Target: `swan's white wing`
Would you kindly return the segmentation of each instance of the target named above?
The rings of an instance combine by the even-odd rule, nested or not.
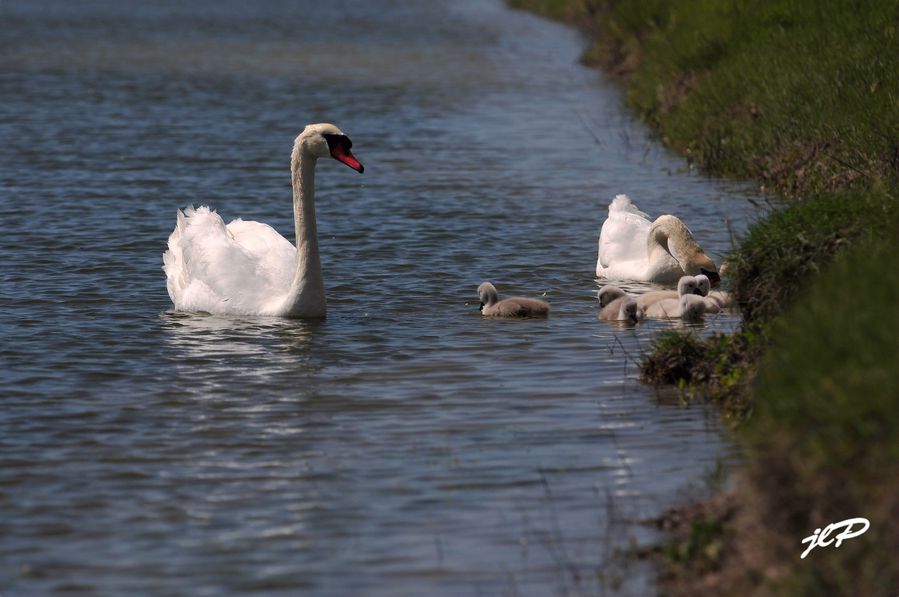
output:
[[[634,205],[626,195],[617,195],[609,206],[609,214],[602,226],[599,239],[597,269],[596,275],[609,278],[624,278],[639,279],[646,267],[647,259],[647,238],[651,224],[648,216]]]
[[[226,227],[220,216],[207,207],[190,208],[178,213],[178,222],[169,239],[169,249],[163,257],[169,293],[177,310],[240,314],[260,313],[274,298],[285,295],[289,288],[295,256],[295,248],[269,226],[253,222],[236,221]]]
[[[256,259],[257,275],[271,281],[272,285],[283,295],[287,292],[292,282],[295,273],[296,261],[296,249],[294,245],[269,225],[259,222],[237,219],[228,224],[227,229],[232,235],[235,241]]]

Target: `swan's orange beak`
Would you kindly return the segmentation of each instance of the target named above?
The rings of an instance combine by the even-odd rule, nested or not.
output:
[[[345,164],[360,173],[364,172],[364,167],[351,152],[352,142],[346,135],[338,135],[326,134],[325,137],[329,145],[330,153],[333,158]]]

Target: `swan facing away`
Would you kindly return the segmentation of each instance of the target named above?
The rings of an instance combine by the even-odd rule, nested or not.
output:
[[[682,276],[704,274],[715,284],[720,280],[715,264],[703,251],[685,224],[677,216],[663,215],[651,222],[649,216],[637,208],[626,195],[617,195],[608,207],[609,214],[602,226],[598,244],[597,277],[613,280],[620,279],[643,281],[674,286]]]
[[[296,247],[267,224],[237,219],[226,225],[219,215],[207,207],[189,207],[177,213],[177,225],[168,240],[168,249],[163,256],[168,292],[176,310],[207,312],[213,314],[280,316],[302,318],[323,318],[326,314],[326,303],[318,245],[314,199],[314,175],[318,158],[331,157],[362,173],[364,168],[351,152],[352,141],[333,124],[309,124],[295,139],[291,156],[291,171]]]
[[[480,310],[482,315],[486,317],[513,318],[548,317],[550,304],[538,299],[523,297],[511,297],[500,300],[496,289],[491,282],[483,282],[477,289],[480,302]]]

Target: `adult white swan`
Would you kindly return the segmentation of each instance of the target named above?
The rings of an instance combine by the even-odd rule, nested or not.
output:
[[[704,274],[715,284],[720,280],[715,264],[702,250],[685,224],[677,216],[663,215],[651,222],[649,216],[637,208],[626,195],[617,195],[608,207],[609,214],[602,226],[599,239],[596,275],[601,278],[617,280],[623,279],[650,282],[667,285],[675,285],[682,276]]]
[[[206,207],[190,208],[178,212],[176,226],[168,240],[168,250],[163,256],[168,292],[177,310],[229,314],[320,318],[326,315],[326,304],[317,237],[314,198],[314,177],[317,158],[330,156],[361,173],[364,168],[350,150],[352,143],[335,125],[310,124],[295,138],[291,158],[291,169],[296,247],[267,224],[237,219],[226,225],[218,214]]]

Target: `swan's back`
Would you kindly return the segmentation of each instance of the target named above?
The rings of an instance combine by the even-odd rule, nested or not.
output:
[[[177,224],[168,241],[168,250],[163,257],[169,294],[177,310],[237,314],[274,314],[292,281],[296,256],[296,251],[293,245],[269,226],[256,222],[236,220],[226,226],[221,218],[215,211],[204,206],[196,209],[190,207],[178,212]]]
[[[605,277],[628,277],[626,276],[610,276],[607,270],[611,267],[627,269],[629,263],[634,263],[636,267],[646,262],[647,238],[651,224],[648,215],[638,209],[626,195],[617,195],[609,206],[607,219],[603,223],[600,234],[596,276]]]

